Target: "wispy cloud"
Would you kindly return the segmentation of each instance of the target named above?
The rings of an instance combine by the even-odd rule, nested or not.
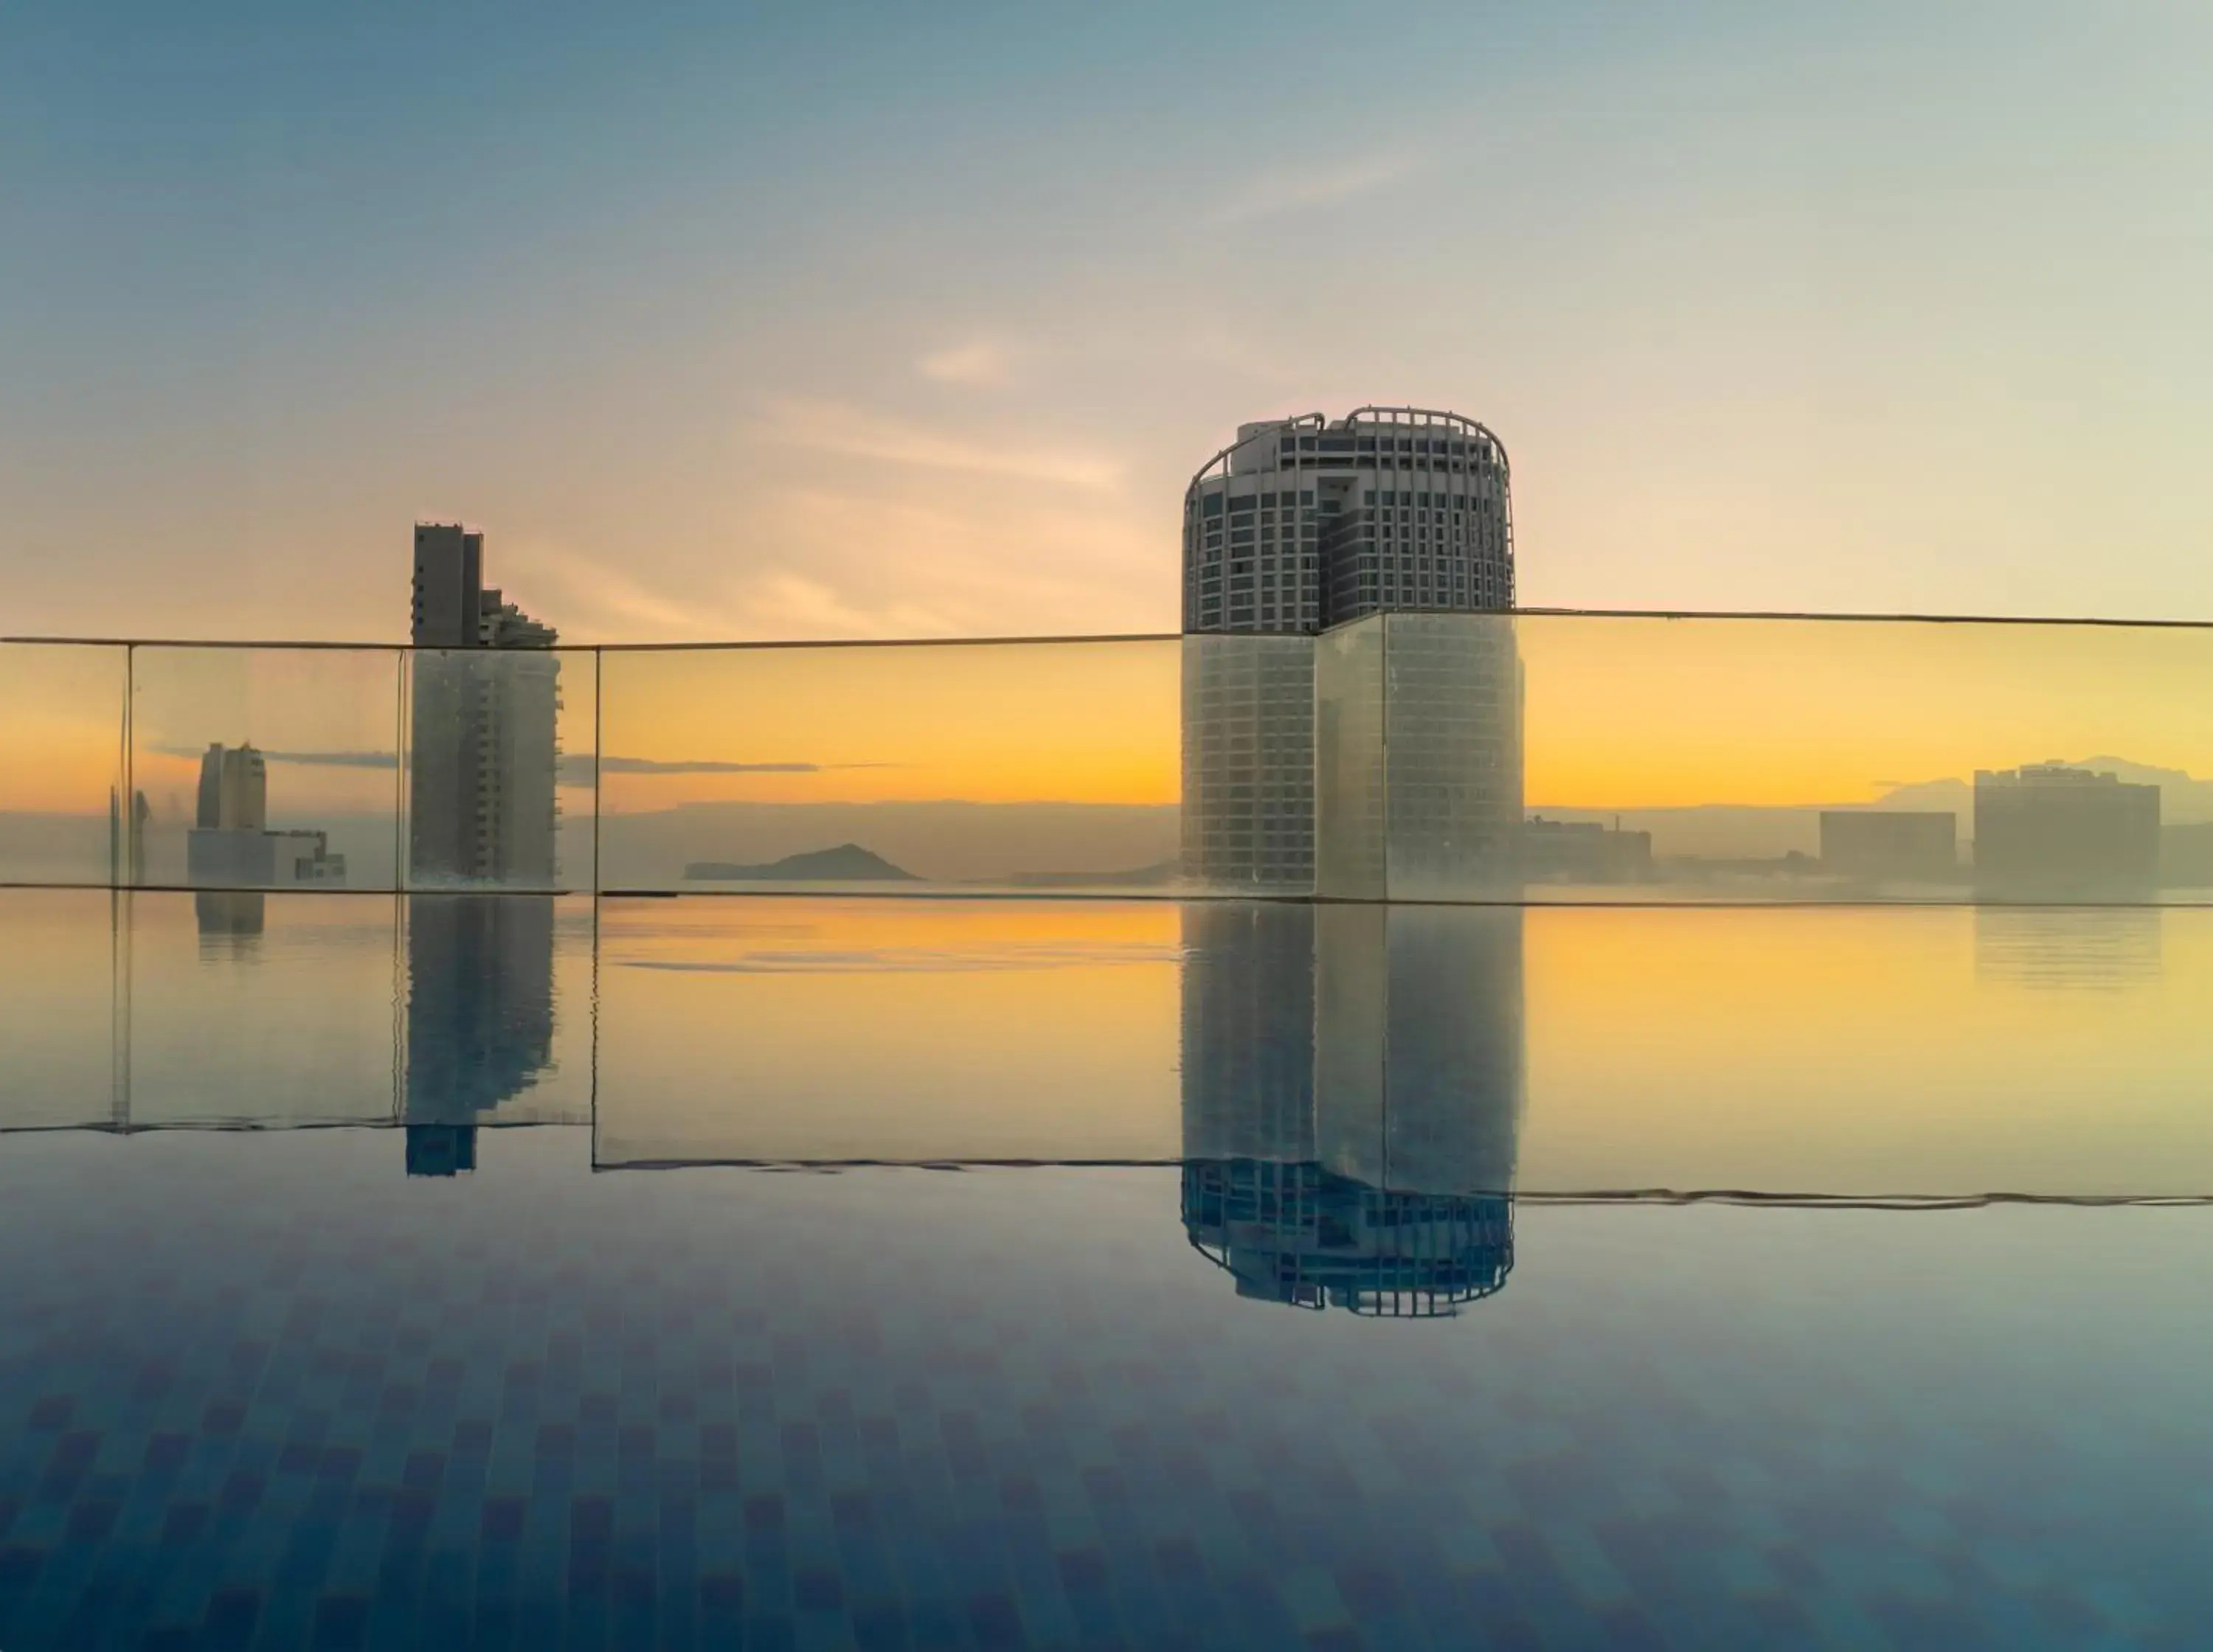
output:
[[[608,755],[596,760],[602,772],[661,775],[755,773],[815,773],[827,767],[845,767],[860,765],[827,765],[808,761],[750,762],[704,759],[657,759]],[[588,766],[594,762],[591,753],[579,753],[576,760]]]
[[[861,560],[848,577],[833,580],[780,566],[764,570],[747,579],[745,595],[755,636],[773,638],[873,637],[881,638],[946,636],[960,631],[956,619],[899,586],[899,577],[881,564],[869,567],[869,553],[883,546],[901,544],[894,534],[857,539],[844,548],[849,559]],[[786,539],[780,521],[777,534],[783,554],[817,562],[833,548],[815,541]],[[778,521],[772,507],[768,519]]]
[[[1331,166],[1304,166],[1273,170],[1254,178],[1230,200],[1222,214],[1225,223],[1247,221],[1341,203],[1389,187],[1415,173],[1423,163],[1417,155],[1390,152]]]
[[[532,594],[530,609],[558,623],[566,643],[869,639],[1164,629],[1174,623],[1174,529],[1164,503],[1120,487],[1121,456],[1105,442],[1086,453],[959,433],[918,441],[930,428],[844,411],[837,403],[785,403],[742,431],[736,460],[710,520],[666,535],[624,525],[601,539],[522,536],[502,543],[502,567]],[[994,485],[987,472],[1058,479],[1053,486]],[[850,458],[855,450],[892,454],[894,462]]]
[[[527,547],[525,554],[530,570],[558,589],[569,613],[581,607],[616,636],[644,637],[660,640],[711,640],[747,637],[737,615],[722,611],[696,589],[676,594],[647,585],[602,561],[555,546],[540,544]]]
[[[806,760],[746,761],[716,759],[662,759],[609,754],[596,760],[599,772],[637,775],[679,775],[767,773],[814,773],[902,767],[903,764],[876,762],[826,764]],[[392,752],[261,750],[265,763],[307,766],[390,771],[397,766],[397,755]],[[562,777],[564,784],[588,783],[595,763],[592,753],[570,752],[562,758]],[[206,748],[166,742],[148,748],[163,756],[198,759]]]
[[[1019,946],[1001,949],[956,950],[895,947],[863,949],[749,951],[727,960],[622,960],[623,967],[675,972],[748,974],[942,973],[1037,970],[1060,967],[1089,967],[1101,965],[1171,963],[1180,957],[1180,948],[1141,944],[1109,945],[1092,947]]]
[[[1163,535],[1135,501],[1074,497],[1010,502],[947,477],[917,475],[915,485],[887,497],[881,491],[844,491],[833,486],[786,487],[762,498],[759,536],[809,573],[785,576],[784,636],[945,636],[1006,634],[1008,614],[1034,616],[1027,630],[1071,631],[1163,629],[1171,621],[1174,539]],[[798,607],[802,584],[813,586],[813,613]]]
[[[794,447],[934,471],[1002,476],[1107,494],[1119,490],[1125,469],[1119,456],[1094,451],[1044,447],[1016,438],[978,438],[832,403],[783,402],[774,408],[769,433]]]
[[[741,761],[714,759],[658,759],[609,754],[596,760],[600,773],[662,776],[713,774],[793,773],[805,774],[905,767],[908,765],[886,762],[841,763],[825,764],[810,761]],[[564,759],[564,772],[574,771],[588,777],[594,767],[594,759],[589,752],[567,754]]]
[[[926,353],[916,362],[916,370],[925,377],[940,382],[979,387],[1004,385],[1013,375],[1016,353],[1003,343],[988,339],[979,339]]]
[[[881,537],[858,542],[854,548],[873,564],[849,582],[796,571],[791,561],[820,561],[829,547],[793,540],[789,524],[761,518],[757,503],[742,521],[745,539],[739,558],[758,558],[753,565],[696,567],[687,579],[669,582],[676,594],[647,588],[616,565],[565,549],[536,546],[528,555],[532,566],[555,594],[565,635],[579,642],[600,637],[622,641],[705,642],[950,635],[960,628],[953,618],[902,598],[897,589],[897,569],[878,560]]]
[[[291,751],[258,749],[265,763],[308,766],[388,771],[397,767],[397,755],[391,752],[351,751]],[[202,757],[207,747],[175,743],[152,744],[148,749],[161,755],[194,759]]]

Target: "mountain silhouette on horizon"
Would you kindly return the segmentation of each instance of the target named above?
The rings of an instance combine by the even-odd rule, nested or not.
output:
[[[918,877],[858,844],[849,842],[827,849],[794,854],[768,863],[751,864],[699,861],[686,864],[686,880],[858,881],[921,881]]]

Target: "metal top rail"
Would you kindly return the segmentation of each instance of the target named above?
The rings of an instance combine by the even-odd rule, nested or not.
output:
[[[1915,613],[1826,613],[1780,610],[1611,609],[1522,606],[1513,609],[1475,611],[1515,618],[1801,623],[2078,627],[2173,630],[2213,630],[2213,619]],[[684,642],[558,643],[550,651],[582,654],[741,650],[1067,645],[1178,641],[1186,632],[1166,632],[878,638],[755,639]],[[369,652],[470,652],[398,642],[123,637],[25,636],[0,636],[0,644],[101,647],[323,650]],[[1408,613],[1466,612],[1413,610]]]

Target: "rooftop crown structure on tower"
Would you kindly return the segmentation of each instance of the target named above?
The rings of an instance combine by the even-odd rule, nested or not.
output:
[[[1184,631],[1310,634],[1374,613],[1478,612],[1512,607],[1515,592],[1509,463],[1503,445],[1484,425],[1455,412],[1364,406],[1334,422],[1317,414],[1241,425],[1237,439],[1200,468],[1185,495]]]

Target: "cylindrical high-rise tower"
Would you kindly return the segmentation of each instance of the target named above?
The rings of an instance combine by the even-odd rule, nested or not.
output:
[[[1317,645],[1314,636],[1375,616],[1473,614],[1511,609],[1515,582],[1507,454],[1493,432],[1458,413],[1365,406],[1333,423],[1319,414],[1249,424],[1195,475],[1186,494],[1184,577],[1183,831],[1186,875],[1219,893],[1381,894],[1397,880],[1434,898],[1464,893],[1510,868],[1520,827],[1519,670],[1507,621],[1391,620],[1404,633],[1387,637],[1350,631]],[[1331,664],[1317,719],[1317,647]]]
[[[1515,584],[1508,455],[1486,427],[1454,412],[1365,406],[1332,424],[1319,414],[1241,426],[1238,440],[1202,466],[1187,490],[1185,511],[1183,629],[1186,632],[1313,632],[1379,612],[1488,612],[1513,607]]]

